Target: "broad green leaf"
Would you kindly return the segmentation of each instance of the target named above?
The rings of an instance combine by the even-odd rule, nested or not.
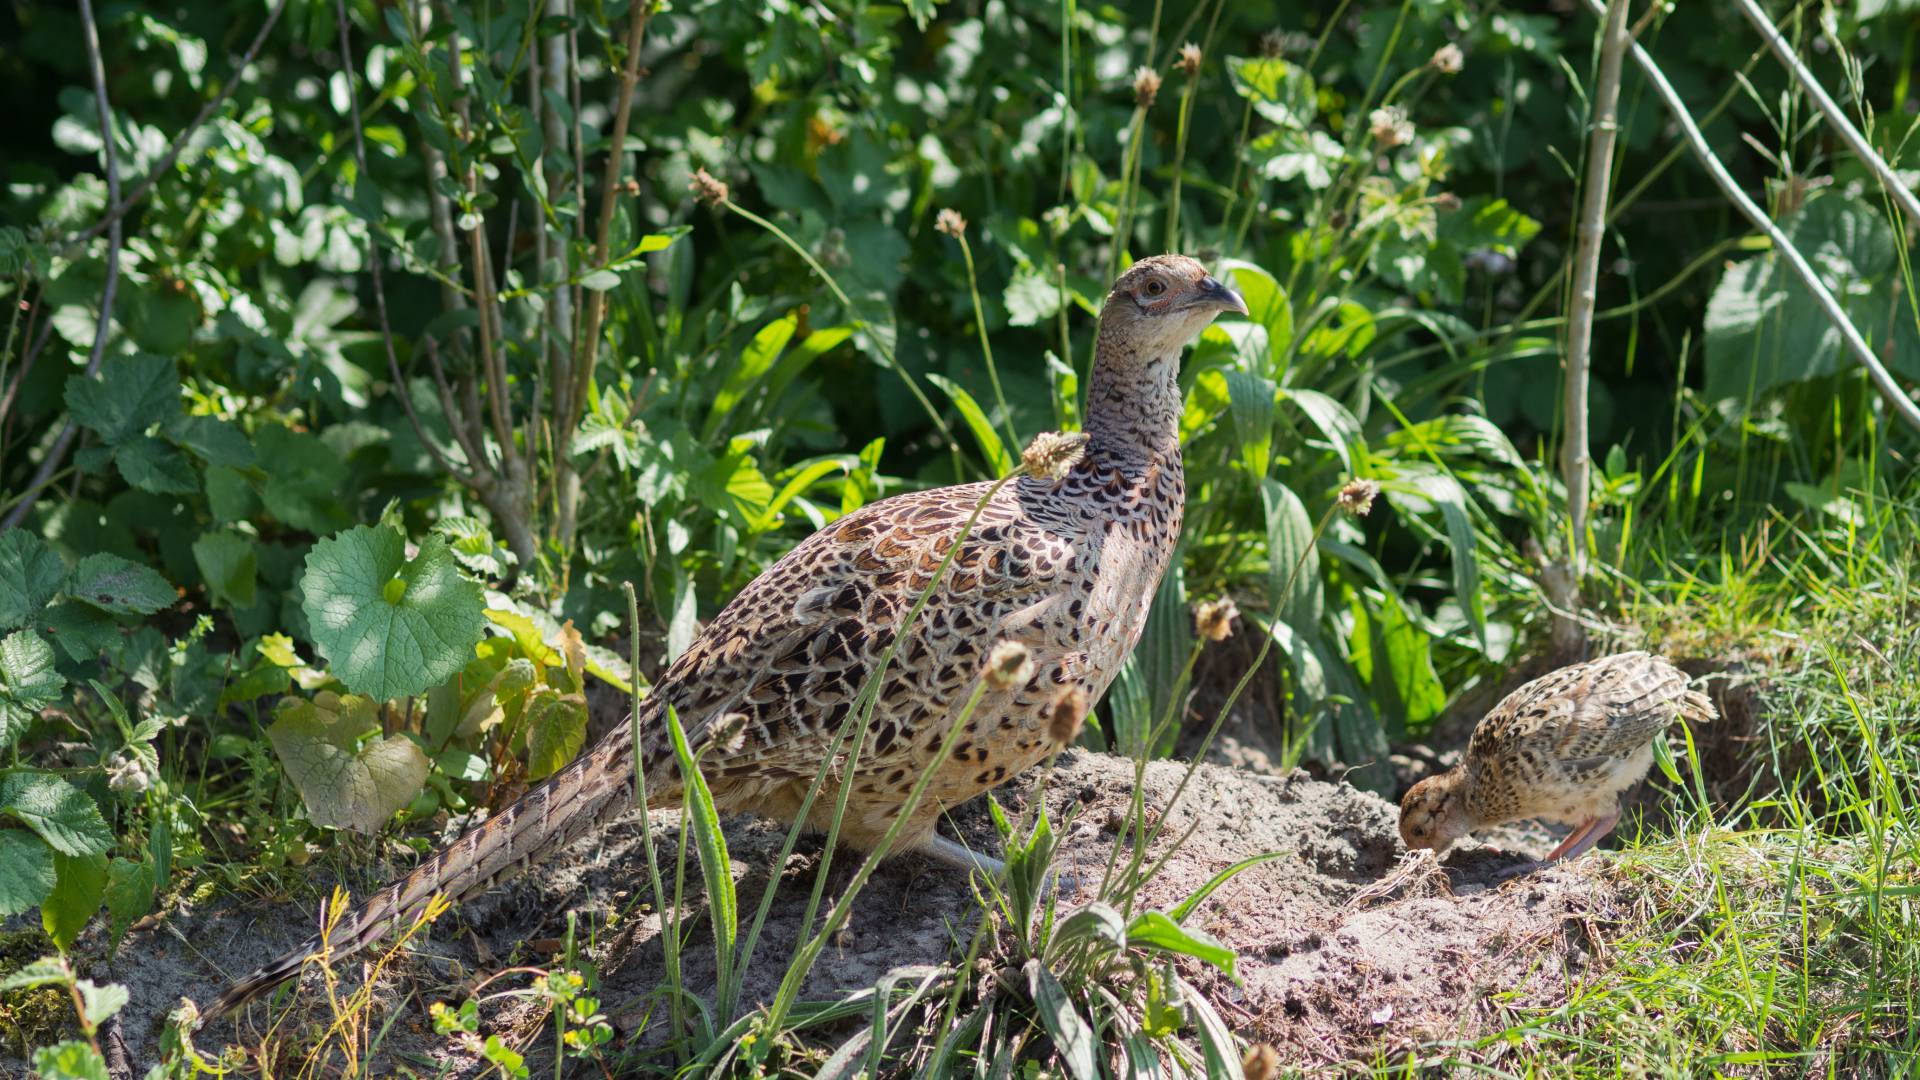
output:
[[[859,469],[859,460],[851,455],[834,455],[804,463],[795,469],[769,503],[765,511],[750,524],[751,531],[760,532],[772,528],[779,523],[779,515],[795,498],[803,494],[822,478],[836,473],[847,474]]]
[[[110,1075],[101,1053],[88,1043],[77,1040],[70,1040],[35,1050],[34,1065],[36,1075],[43,1080],[110,1080]]]
[[[41,904],[41,922],[48,935],[61,950],[69,949],[100,906],[104,895],[107,877],[107,860],[98,854],[72,856],[56,852],[54,858],[56,877],[54,887]]]
[[[1059,281],[1045,276],[1029,266],[1023,265],[1016,269],[1004,291],[1002,299],[1008,313],[1008,324],[1017,327],[1044,325],[1058,314],[1063,294]]]
[[[65,678],[56,670],[53,650],[36,632],[21,629],[0,640],[0,751],[4,750],[20,737],[41,711],[57,702],[65,688]]]
[[[586,700],[579,694],[562,695],[542,690],[527,701],[525,719],[528,744],[528,780],[538,780],[556,772],[574,758],[585,743],[587,716]]]
[[[110,921],[109,934],[115,948],[133,922],[152,910],[156,885],[155,866],[152,862],[113,858],[108,865],[105,901]]]
[[[312,434],[294,431],[280,424],[266,424],[256,432],[255,441],[260,458],[271,463],[260,495],[267,509],[277,519],[293,527],[317,534],[329,533],[345,527],[351,519],[340,497],[348,482],[346,465],[332,448]]]
[[[1264,374],[1278,378],[1279,365],[1290,346],[1293,334],[1293,315],[1286,289],[1266,270],[1251,263],[1226,259],[1221,266],[1222,272],[1231,274],[1232,280],[1248,307],[1250,319],[1267,330],[1269,365]]]
[[[188,458],[173,446],[156,437],[139,435],[128,439],[114,449],[114,463],[125,480],[137,489],[158,494],[196,494],[202,486]]]
[[[940,374],[928,373],[927,378],[946,393],[959,410],[976,440],[991,472],[997,476],[1005,476],[1013,470],[1013,461],[983,410],[973,397],[962,387]]]
[[[113,554],[103,552],[87,556],[74,570],[64,591],[73,598],[113,614],[149,615],[171,605],[178,599],[175,589],[155,570]]]
[[[206,532],[191,545],[195,560],[215,602],[237,609],[251,608],[256,598],[257,564],[254,543],[238,533],[225,531]]]
[[[426,537],[412,561],[405,557],[405,540],[395,528],[363,525],[317,543],[308,554],[301,586],[311,637],[337,677],[352,691],[383,700],[422,693],[465,667],[483,633],[485,604],[479,586],[461,575],[456,559],[441,536]]]
[[[105,444],[114,445],[144,433],[151,426],[168,421],[181,410],[181,385],[172,360],[160,356],[139,354],[109,360],[102,365],[99,379],[88,379],[81,373],[68,378],[64,397],[73,421],[96,432]]]
[[[1236,93],[1253,103],[1254,109],[1268,120],[1285,128],[1304,129],[1316,116],[1317,90],[1312,77],[1305,69],[1279,57],[1229,57],[1227,63],[1229,78]]]
[[[1255,478],[1266,478],[1271,462],[1271,457],[1276,387],[1272,379],[1231,368],[1225,373],[1232,416],[1240,458],[1249,475]]]
[[[323,826],[374,833],[420,792],[430,765],[421,749],[405,736],[380,737],[376,702],[365,697],[322,692],[312,700],[283,699],[267,735],[314,822]]]
[[[1376,699],[1396,703],[1404,725],[1420,725],[1438,715],[1446,705],[1446,692],[1434,667],[1430,636],[1409,618],[1399,597],[1390,591],[1385,594],[1370,628],[1377,634],[1381,653],[1372,671]]]
[[[1184,928],[1164,912],[1150,911],[1135,917],[1127,928],[1128,946],[1191,956],[1210,964],[1232,978],[1237,958],[1235,952],[1201,930]]]
[[[237,424],[211,416],[198,415],[184,418],[170,426],[169,436],[176,444],[191,451],[208,464],[237,469],[252,468],[256,463],[256,455],[252,444]]]
[[[19,914],[41,903],[53,888],[55,881],[54,853],[37,835],[22,829],[0,827],[0,919]]]
[[[1840,334],[1809,291],[1774,252],[1746,260],[1729,268],[1709,299],[1704,318],[1706,374],[1705,393],[1709,399],[1749,399],[1778,386],[1847,369],[1852,365]],[[1911,318],[1904,302],[1898,303],[1894,330],[1889,332],[1887,290],[1896,278],[1894,236],[1879,209],[1839,193],[1817,194],[1781,224],[1790,242],[1805,256],[1827,289],[1893,369],[1910,377],[1920,377],[1920,348],[1915,347],[1913,334],[1898,331]]]
[[[120,639],[120,628],[110,615],[92,606],[73,600],[64,600],[46,609],[40,617],[40,623],[71,661],[83,663],[94,659]]]
[[[88,1023],[97,1027],[122,1009],[130,1000],[129,990],[122,984],[99,985],[88,979],[80,979],[75,983],[81,998],[81,1007]]]
[[[1098,1080],[1100,1075],[1096,1062],[1096,1043],[1092,1028],[1075,1007],[1056,977],[1037,959],[1031,959],[1025,967],[1029,990],[1044,1028],[1053,1041],[1065,1072],[1075,1080]]]
[[[1322,609],[1321,585],[1317,558],[1311,551],[1314,530],[1312,521],[1297,495],[1276,480],[1263,479],[1261,489],[1265,516],[1269,566],[1269,597],[1276,610],[1289,625],[1302,630],[1317,625]]]
[[[25,528],[13,528],[0,535],[0,631],[10,630],[30,623],[59,590],[66,577],[66,568],[60,557],[35,533]]]
[[[82,791],[58,776],[21,770],[0,779],[0,814],[10,814],[27,825],[59,854],[76,857],[102,854],[112,846],[112,835],[94,802]]]
[[[1309,389],[1293,389],[1286,392],[1285,399],[1296,405],[1329,442],[1340,458],[1345,472],[1351,474],[1356,471],[1356,463],[1365,461],[1366,445],[1361,424],[1345,406],[1335,399],[1321,392]]]
[[[619,274],[615,270],[603,268],[588,274],[580,279],[579,284],[586,289],[599,292],[605,292],[617,287],[621,280]]]
[[[9,974],[0,976],[0,991],[37,988],[52,985],[64,985],[71,979],[72,973],[65,959],[59,956],[51,956],[32,961]]]

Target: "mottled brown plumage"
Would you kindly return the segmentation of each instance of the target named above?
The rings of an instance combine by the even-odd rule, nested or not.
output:
[[[816,827],[833,812],[839,783],[852,785],[840,836],[853,847],[872,848],[892,823],[908,790],[947,734],[996,642],[1015,640],[1029,650],[1034,670],[1022,683],[988,691],[904,832],[898,850],[920,850],[960,866],[996,866],[933,831],[941,811],[1013,777],[1054,749],[1048,726],[1059,727],[1055,699],[1098,700],[1141,634],[1150,600],[1176,546],[1185,498],[1177,427],[1182,401],[1177,381],[1180,352],[1220,311],[1246,312],[1243,301],[1191,259],[1171,254],[1143,260],[1120,277],[1103,306],[1087,403],[1084,453],[1059,475],[1025,475],[989,496],[993,484],[979,483],[904,494],[867,505],[810,536],[741,591],[658,680],[640,722],[649,810],[679,805],[680,781],[661,718],[669,702],[695,745],[710,741],[702,766],[720,809],[792,821],[820,762],[888,643],[901,637],[876,699],[866,751],[849,777],[842,762],[811,811]],[[585,755],[373,897],[333,933],[334,958],[364,946],[423,908],[436,892],[458,900],[489,888],[630,807],[634,771],[629,727],[623,723]],[[316,938],[231,986],[210,1011],[218,1015],[294,975],[322,943]],[[925,609],[903,637],[898,628],[977,508],[981,511]],[[724,717],[728,738],[712,739]]]
[[[1574,825],[1576,829],[1544,861],[1577,857],[1606,835],[1619,818],[1619,796],[1645,775],[1653,760],[1652,742],[1679,717],[1699,724],[1713,719],[1714,709],[1704,694],[1690,689],[1687,677],[1664,658],[1633,651],[1563,668],[1526,683],[1500,702],[1477,726],[1462,761],[1449,772],[1418,782],[1402,799],[1400,832],[1407,847],[1440,850],[1478,828],[1534,817]]]

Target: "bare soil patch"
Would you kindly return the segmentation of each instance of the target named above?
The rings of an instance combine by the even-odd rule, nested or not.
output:
[[[1191,920],[1240,952],[1242,983],[1215,976],[1203,984],[1232,1026],[1301,1067],[1399,1053],[1410,1046],[1507,1026],[1511,1011],[1556,1004],[1584,967],[1593,926],[1610,918],[1611,894],[1596,859],[1498,884],[1493,873],[1521,856],[1468,845],[1444,862],[1409,857],[1398,843],[1395,807],[1375,795],[1298,773],[1278,778],[1204,764],[1168,816],[1159,851],[1193,828],[1192,836],[1144,892],[1147,907],[1171,907],[1237,860],[1277,850],[1285,856],[1246,871],[1211,897]],[[457,1077],[479,1073],[432,1034],[425,1003],[458,998],[464,980],[517,963],[544,963],[572,908],[602,976],[602,1001],[628,1038],[650,1041],[636,1026],[663,975],[656,916],[636,913],[607,930],[609,914],[630,911],[645,888],[640,819],[631,815],[541,870],[449,914],[382,990],[386,1009],[399,1009],[378,1074],[399,1076],[402,1065],[431,1075],[445,1061]],[[224,982],[310,933],[323,888],[307,903],[272,906],[228,900],[179,911],[131,934],[114,963],[94,973],[127,984],[133,994],[122,1028],[137,1069],[153,1060],[160,1021],[182,995],[206,1002]],[[978,913],[963,875],[907,855],[885,865],[859,897],[852,921],[809,975],[803,996],[817,999],[872,985],[895,966],[946,961],[967,941]],[[1078,751],[1063,757],[1046,794],[1049,814],[1061,836],[1061,861],[1084,881],[1097,883],[1135,783],[1131,761]],[[748,1003],[769,1000],[795,943],[820,846],[816,838],[791,856],[745,991]],[[755,906],[784,833],[770,822],[731,821],[728,835],[744,909]],[[486,1029],[515,1040],[551,1042],[551,1025],[530,1009],[489,1011]],[[237,1024],[217,1023],[199,1037],[204,1050],[230,1040],[255,1045],[274,1016],[258,1006]],[[982,800],[958,809],[948,827],[978,850],[998,850]],[[1144,788],[1150,813],[1164,816],[1185,765],[1158,761],[1147,768]],[[690,986],[709,987],[713,976],[712,943],[702,928],[685,955]],[[283,1039],[323,1005],[311,974]],[[654,825],[664,860],[678,843],[674,824]],[[1024,802],[1025,780],[1001,791],[1010,811]],[[379,885],[383,870],[369,868],[355,892]],[[835,860],[837,890],[853,860],[844,853]],[[1537,855],[1551,840],[1518,835]]]

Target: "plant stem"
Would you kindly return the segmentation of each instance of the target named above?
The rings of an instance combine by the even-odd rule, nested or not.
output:
[[[79,0],[89,73],[92,81],[111,207],[122,204],[116,142],[97,25],[90,0]],[[113,216],[109,221],[105,280],[102,288],[95,336],[84,372],[84,379],[98,378],[112,322],[118,283],[123,239],[121,216]],[[0,524],[0,534],[16,526],[26,516],[63,461],[78,431],[75,421],[69,416],[29,483]]]
[[[660,935],[668,981],[668,993],[673,1037],[677,1039],[685,1032],[677,935],[669,933],[664,883],[660,873],[649,819],[642,827],[642,843],[655,903],[655,912],[661,923]],[[628,720],[631,754],[634,766],[635,805],[645,816],[647,807],[645,763],[643,759],[640,720],[643,696],[640,675],[640,639],[637,594],[632,581],[625,581],[623,587],[627,604],[630,662],[630,714]]]
[[[1741,12],[1758,31],[1788,72],[1809,96],[1857,158],[1876,178],[1885,192],[1915,225],[1920,226],[1920,200],[1851,122],[1843,111],[1799,58],[1793,47],[1754,0],[1736,0]]]
[[[1618,126],[1617,113],[1623,55],[1628,44],[1627,28],[1628,0],[1609,0],[1601,30],[1599,67],[1593,98],[1593,119],[1573,268],[1573,280],[1568,313],[1568,338],[1563,393],[1566,429],[1560,458],[1568,511],[1567,549],[1557,571],[1544,574],[1542,583],[1553,611],[1551,635],[1555,655],[1567,660],[1585,652],[1585,629],[1578,617],[1581,583],[1587,573],[1587,533],[1591,475],[1589,416],[1592,330],[1597,303],[1597,285]]]
[[[1011,423],[1011,415],[997,371],[984,321],[984,312],[977,284],[975,265],[964,230],[955,235],[962,251],[968,279],[977,332],[994,396],[1009,442],[1009,449],[1019,445],[1019,439]]]
[[[833,277],[807,250],[776,224],[728,199],[721,204],[728,210],[767,231],[779,239],[808,265],[852,317],[864,327],[866,322],[859,317],[852,302]],[[899,363],[891,345],[870,330],[868,335],[890,368],[901,378],[916,401],[920,404],[948,444],[957,466],[960,458],[959,445],[945,419],[923,392],[915,379]]]

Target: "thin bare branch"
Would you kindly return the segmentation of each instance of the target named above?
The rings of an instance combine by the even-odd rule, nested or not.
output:
[[[1760,33],[1781,63],[1813,100],[1818,108],[1860,162],[1868,168],[1913,224],[1920,225],[1920,198],[1904,184],[1888,163],[1871,145],[1800,59],[1791,44],[1754,0],[1737,0],[1741,11]]]
[[[635,0],[631,9],[624,64],[602,181],[600,212],[596,228],[592,266],[603,267],[608,260],[611,228],[621,188],[619,181],[629,126],[633,93],[639,79],[639,61],[648,20],[653,8],[652,0]],[[587,296],[575,379],[576,387],[569,400],[571,406],[583,401],[597,355],[599,334],[605,310],[605,293],[595,290]],[[571,424],[576,418],[570,415],[561,417],[563,423]]]
[[[1863,366],[1890,409],[1904,422],[1920,431],[1920,408],[1873,351],[1802,253],[1797,250],[1783,230],[1747,195],[1713,151],[1698,125],[1694,122],[1684,102],[1649,53],[1639,45],[1632,46],[1632,56],[1681,129],[1687,143],[1720,190],[1753,225],[1768,235],[1777,254],[1798,278],[1845,341],[1848,349]],[[1589,9],[1602,11],[1602,0],[1586,0]]]
[[[90,0],[79,0],[89,71],[94,91],[110,205],[121,204],[121,191],[117,153],[97,24]],[[117,216],[107,223],[108,243],[106,271],[95,335],[83,377],[97,379],[104,357],[117,291],[123,237],[121,219]],[[77,434],[77,426],[70,416],[30,480],[29,484],[0,524],[0,533],[13,528],[28,515],[41,492],[57,472]]]
[[[1593,96],[1593,119],[1573,266],[1573,282],[1568,308],[1568,335],[1564,388],[1565,434],[1560,458],[1568,508],[1567,573],[1546,578],[1567,595],[1548,597],[1557,610],[1578,610],[1580,586],[1587,569],[1587,524],[1591,479],[1589,412],[1592,331],[1598,298],[1598,280],[1618,129],[1617,113],[1623,55],[1629,42],[1627,23],[1629,0],[1609,0],[1602,23],[1599,64]],[[1555,616],[1552,633],[1557,654],[1570,658],[1584,652],[1585,634],[1578,620]]]
[[[385,295],[380,254],[373,224],[369,223],[366,250],[377,317],[395,394],[399,399],[414,434],[444,471],[464,485],[471,487],[477,483],[477,476],[453,462],[424,427],[413,404],[409,387],[398,361]],[[356,71],[350,37],[350,28],[344,0],[336,0],[335,4],[342,70],[346,74],[356,169],[356,184],[366,181],[367,164],[361,112],[355,85]]]
[[[190,137],[212,117],[239,86],[245,70],[253,64],[260,50],[287,6],[288,0],[276,0],[275,4],[234,70],[233,76],[221,90],[205,104],[188,125],[178,132],[157,164],[133,187],[124,200],[115,197],[110,203],[111,208],[104,217],[75,238],[78,242],[93,239],[119,220],[145,197],[157,179],[171,170]]]

